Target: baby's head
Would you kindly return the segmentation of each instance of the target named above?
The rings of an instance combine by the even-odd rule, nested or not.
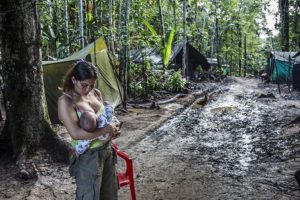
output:
[[[92,132],[96,130],[97,126],[97,115],[94,113],[90,111],[85,111],[81,114],[80,119],[80,127],[85,130],[89,132]]]

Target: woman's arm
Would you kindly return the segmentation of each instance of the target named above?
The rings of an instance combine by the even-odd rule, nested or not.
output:
[[[108,133],[109,133],[111,137],[112,137],[120,132],[119,131],[114,125],[109,125],[105,127],[101,128],[99,128],[94,132],[93,133],[87,132],[79,127],[78,122],[78,118],[72,103],[71,100],[64,95],[63,95],[59,98],[58,103],[58,116],[61,122],[63,123],[71,137],[76,140],[87,140],[96,138],[103,134]]]

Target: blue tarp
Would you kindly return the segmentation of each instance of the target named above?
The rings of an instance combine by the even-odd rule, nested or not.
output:
[[[271,79],[271,81],[278,83],[292,83],[293,81],[293,75],[294,71],[293,69],[295,65],[295,64],[300,63],[300,56],[297,55],[297,52],[278,52],[274,51],[276,52],[270,52],[269,63],[269,69],[267,70],[270,75]]]
[[[293,70],[293,64],[288,62],[279,60],[275,60],[274,66],[271,78],[272,81],[280,82],[278,83],[283,83],[292,82],[293,78],[292,74]],[[278,73],[278,78],[277,76]]]

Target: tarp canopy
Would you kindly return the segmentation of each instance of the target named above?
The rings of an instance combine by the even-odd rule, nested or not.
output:
[[[293,70],[295,64],[300,63],[300,57],[295,55],[298,52],[280,52],[274,51],[276,52],[270,52],[269,62],[268,66],[268,70],[271,76],[271,81],[279,83],[284,83],[293,82],[293,77],[294,77],[293,73],[296,72]]]
[[[90,44],[83,49],[66,58],[60,60],[54,61],[43,61],[43,75],[45,88],[46,98],[49,113],[51,121],[54,124],[60,123],[58,119],[57,112],[57,103],[58,97],[63,93],[58,89],[62,84],[62,80],[67,70],[69,69],[70,65],[80,59],[84,59],[90,61],[95,64],[98,68],[100,76],[96,82],[96,86],[101,92],[103,96],[105,101],[107,101],[114,107],[122,103],[123,96],[122,91],[121,85],[117,77],[113,67],[114,58],[110,56],[105,43],[103,39],[99,37],[95,42]]]
[[[185,73],[189,76],[193,78],[196,67],[200,65],[204,70],[208,70],[210,67],[210,65],[206,57],[198,51],[198,50],[188,43],[186,43],[187,51],[186,55],[187,57],[187,73]],[[140,49],[135,49],[130,51],[130,56],[131,60],[135,63],[143,63],[145,59],[146,59],[151,62],[154,66],[158,66],[158,65],[162,66],[163,62],[158,48],[138,48]],[[169,68],[181,69],[182,67],[182,59],[184,43],[178,43],[173,46],[171,54],[168,65],[166,66]]]
[[[145,58],[146,59],[152,63],[154,65],[161,65],[163,64],[161,55],[159,54],[159,50],[155,48],[139,48],[137,49],[131,50],[129,54],[130,54],[130,59],[135,63],[144,63]]]
[[[299,90],[300,90],[300,63],[298,64],[294,64],[293,71],[293,88]]]
[[[289,62],[290,59],[291,63],[300,63],[300,57],[297,52],[284,52],[274,51],[276,52],[271,52],[271,56],[275,57],[275,59],[282,61]]]
[[[210,69],[210,65],[208,62],[207,58],[202,54],[195,48],[190,44],[188,43],[178,43],[180,44],[176,44],[172,52],[172,53],[168,66],[169,67],[177,69],[181,69],[183,67],[182,63],[183,49],[184,45],[186,45],[186,58],[187,62],[186,71],[186,75],[192,78],[194,77],[194,73],[196,69],[199,64],[202,68],[202,69],[206,70]]]
[[[296,53],[293,57],[293,58],[300,57],[300,51]]]

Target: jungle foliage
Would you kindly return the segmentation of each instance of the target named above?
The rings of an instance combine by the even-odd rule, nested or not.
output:
[[[267,27],[267,12],[270,7],[270,0],[187,0],[187,17],[183,18],[183,0],[141,0],[137,1],[123,0],[66,0],[62,1],[52,0],[42,0],[39,7],[42,29],[42,50],[44,60],[52,57],[63,58],[81,48],[79,40],[83,37],[85,45],[100,36],[105,37],[110,49],[118,55],[122,53],[120,41],[125,37],[122,25],[122,17],[124,1],[128,2],[130,6],[127,43],[129,50],[138,48],[151,47],[156,47],[160,49],[165,66],[169,58],[171,45],[183,40],[183,19],[185,19],[187,41],[209,58],[218,58],[218,68],[224,65],[230,65],[230,75],[239,76],[246,75],[264,68],[266,61],[265,52],[273,50],[282,50],[281,43],[282,38],[277,35],[273,35],[271,30]],[[160,79],[154,78],[150,65],[146,62],[137,66],[129,63],[127,82],[130,94],[145,93],[149,89],[153,90],[160,89]],[[278,31],[282,19],[286,20],[289,25],[289,34],[280,35],[288,35],[289,51],[299,50],[300,42],[299,14],[300,0],[290,0],[288,11],[289,18],[279,18],[280,12],[276,13]],[[79,2],[82,2],[83,15],[80,19],[80,14]],[[167,87],[172,90],[182,86],[175,84]],[[84,23],[83,30],[80,30],[80,21]],[[278,0],[274,3],[279,5],[284,0]],[[141,83],[147,76],[147,83]],[[80,31],[85,34],[80,36]],[[185,80],[181,76],[182,82]]]

